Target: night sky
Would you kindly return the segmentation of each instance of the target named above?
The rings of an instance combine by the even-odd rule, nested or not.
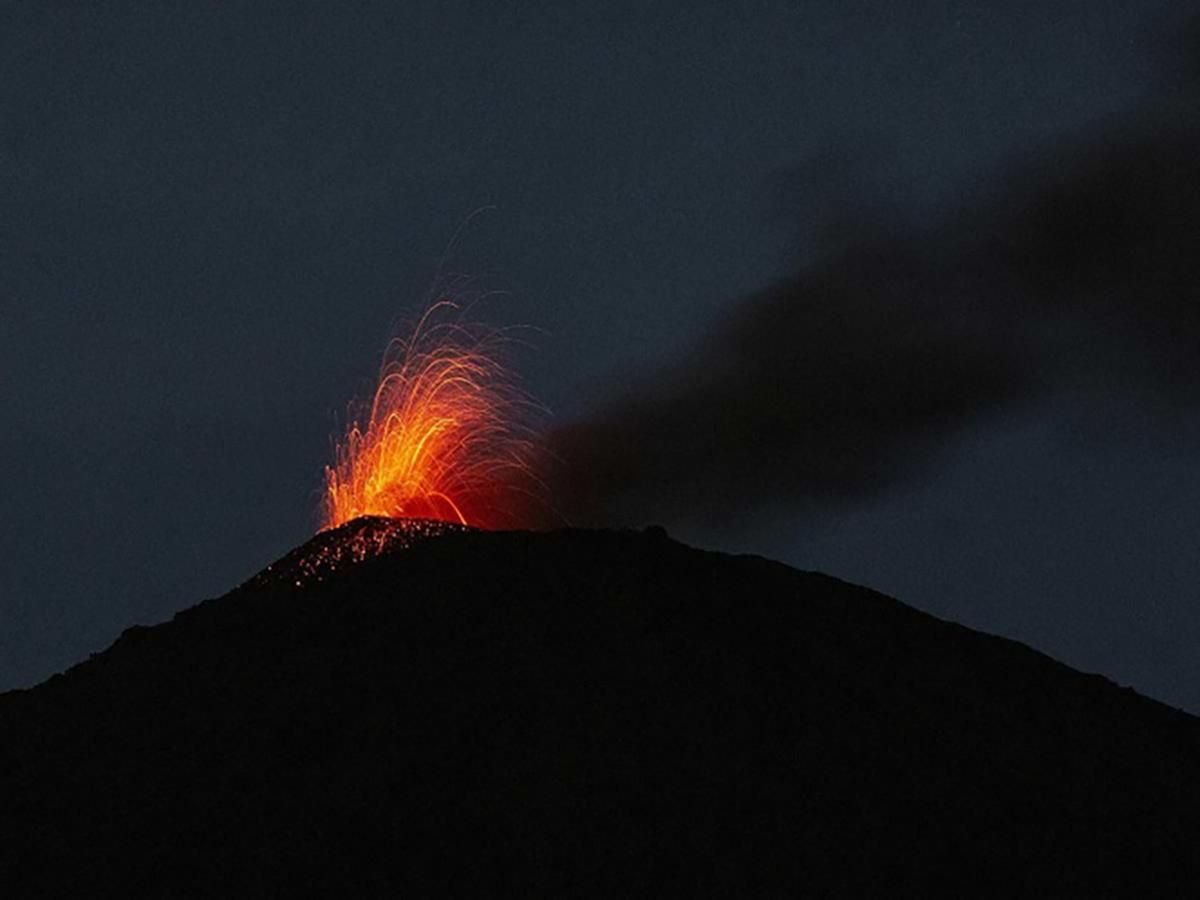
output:
[[[688,543],[765,555],[869,585],[938,615],[1027,642],[1057,658],[1200,713],[1200,477],[1193,462],[1200,445],[1200,264],[1200,31],[1185,2],[1011,2],[623,4],[369,3],[112,3],[0,3],[0,531],[0,689],[31,684],[105,646],[127,625],[153,622],[232,587],[313,533],[322,471],[348,401],[368,388],[390,330],[451,282],[488,296],[479,309],[493,323],[531,325],[530,347],[516,361],[528,387],[552,412],[548,437],[567,465],[555,489],[572,523],[662,524]]]

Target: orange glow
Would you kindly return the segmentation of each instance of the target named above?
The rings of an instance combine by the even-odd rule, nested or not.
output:
[[[394,338],[386,350],[374,396],[364,421],[354,420],[335,450],[335,465],[326,468],[321,528],[331,529],[364,515],[433,520],[487,528],[521,525],[521,507],[535,492],[532,433],[524,423],[537,408],[500,360],[509,341],[503,332],[462,321],[459,307],[447,299],[434,303],[406,339]]]

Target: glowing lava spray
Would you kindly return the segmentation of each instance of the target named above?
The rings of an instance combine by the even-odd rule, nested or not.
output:
[[[530,423],[540,411],[502,360],[512,339],[503,331],[464,321],[459,306],[450,300],[438,300],[425,313],[407,337],[393,339],[386,350],[372,401],[356,415],[335,450],[335,464],[326,468],[321,527],[328,530],[364,515],[436,520],[488,528],[526,525],[527,510],[539,493],[535,462],[537,444]]]

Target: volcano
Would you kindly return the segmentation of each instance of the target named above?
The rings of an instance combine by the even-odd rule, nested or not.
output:
[[[755,557],[702,551],[679,544],[661,531],[492,532],[371,519],[330,530],[223,597],[205,601],[159,626],[130,628],[111,648],[32,689],[0,695],[0,894],[5,897],[586,896],[1160,896],[1191,893],[1200,877],[1200,721],[1103,679],[1073,670],[1025,646],[939,620],[871,590]]]

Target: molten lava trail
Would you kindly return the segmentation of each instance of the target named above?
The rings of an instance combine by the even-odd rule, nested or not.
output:
[[[536,442],[527,421],[539,408],[518,385],[515,377],[502,361],[510,341],[502,331],[463,321],[458,304],[442,299],[430,307],[407,337],[392,339],[385,353],[373,398],[361,416],[353,417],[344,438],[337,444],[334,464],[326,468],[321,527],[328,530],[365,515],[442,521],[487,528],[521,525],[522,500],[538,493],[535,470]]]

